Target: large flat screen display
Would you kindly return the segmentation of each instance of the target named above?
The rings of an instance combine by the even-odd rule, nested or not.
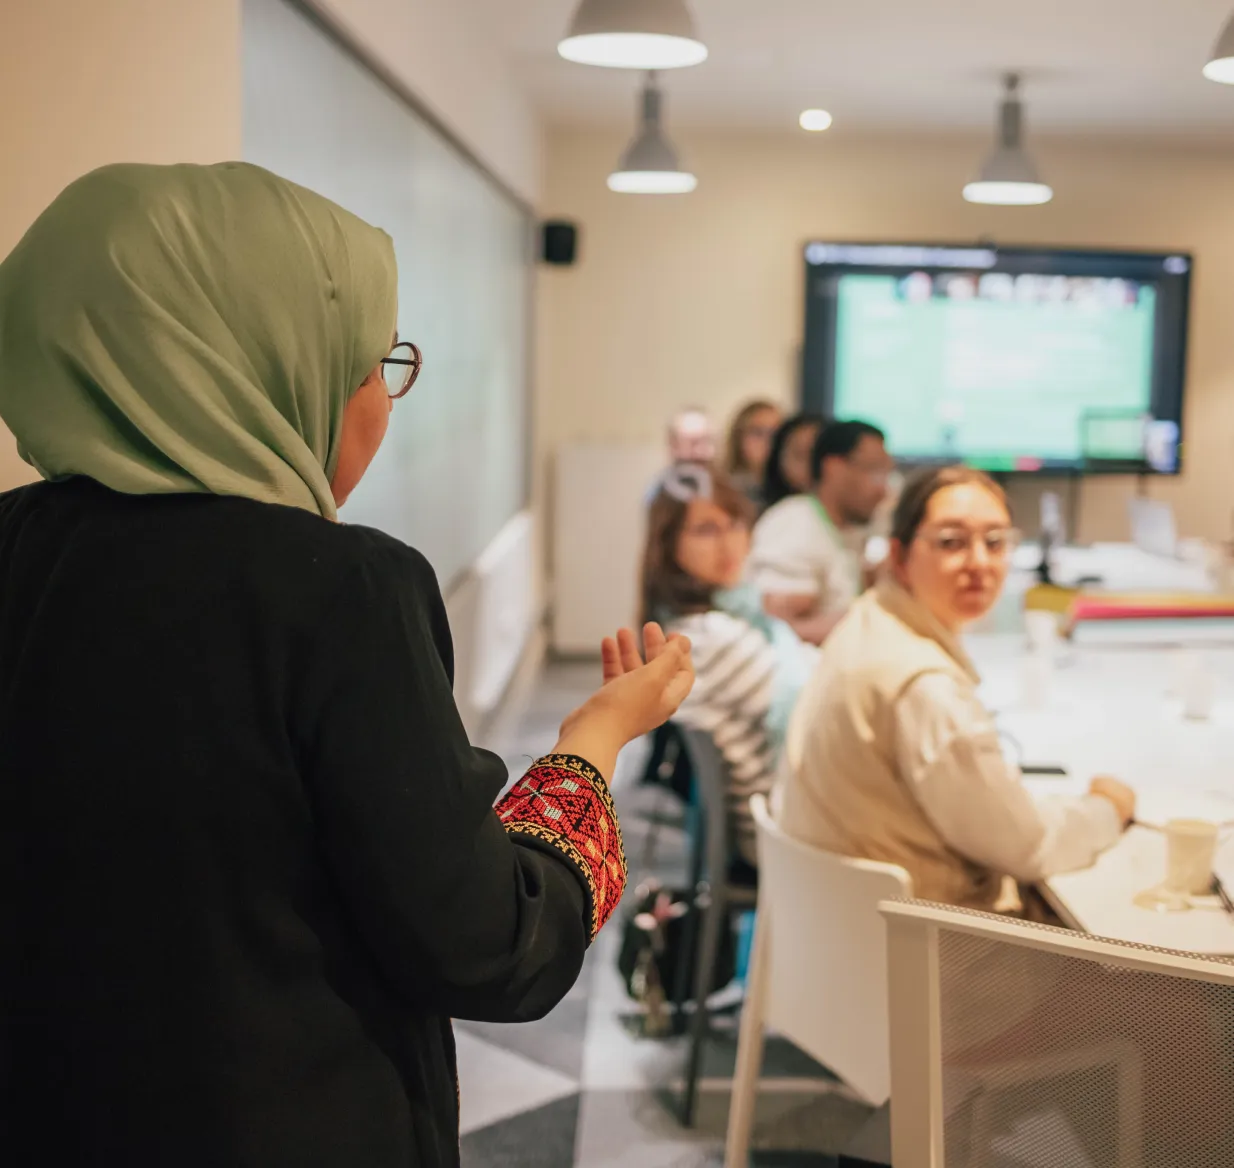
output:
[[[805,407],[830,416],[868,420],[887,430],[890,448],[907,464],[959,460],[990,471],[1178,473],[1182,457],[1182,420],[1191,257],[1183,253],[1143,253],[913,245],[871,245],[813,242],[805,250],[807,284],[802,396]]]

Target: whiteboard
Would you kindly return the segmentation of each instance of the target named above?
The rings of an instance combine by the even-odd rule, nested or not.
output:
[[[418,548],[430,561],[447,588],[477,560],[508,519],[525,506],[528,489],[529,435],[527,402],[532,249],[531,218],[516,201],[312,18],[289,0],[243,0],[243,158],[321,193],[393,236],[399,267],[399,335],[420,345],[426,364],[411,394],[395,404],[388,438],[369,472],[342,512],[343,521],[375,526]]]

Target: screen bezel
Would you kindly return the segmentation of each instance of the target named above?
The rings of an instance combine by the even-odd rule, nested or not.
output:
[[[1156,250],[1036,246],[1023,244],[1001,245],[987,240],[961,243],[811,239],[801,247],[804,270],[803,338],[800,351],[799,398],[802,410],[834,417],[835,371],[835,314],[832,310],[821,323],[812,319],[819,299],[813,295],[812,282],[820,271],[879,274],[917,270],[937,272],[974,270],[974,265],[908,264],[902,266],[812,262],[808,255],[818,246],[853,249],[896,248],[912,251],[946,253],[994,252],[998,257],[1012,256],[1022,261],[1040,261],[1040,274],[1059,274],[1059,266],[1128,262],[1163,265],[1166,260],[1177,257],[1186,260],[1186,272],[1170,274],[1178,282],[1177,319],[1168,321],[1159,315],[1154,349],[1155,375],[1176,410],[1179,434],[1177,460],[1173,470],[1157,470],[1146,460],[1083,459],[1065,464],[1047,463],[1040,467],[999,470],[999,475],[1047,477],[1074,475],[1152,475],[1158,477],[1178,477],[1186,466],[1186,434],[1185,413],[1190,345],[1191,290],[1195,267],[1194,254],[1187,250]],[[946,459],[902,459],[906,467],[937,464]]]

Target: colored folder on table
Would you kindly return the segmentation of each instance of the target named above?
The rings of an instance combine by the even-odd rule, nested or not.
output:
[[[1081,593],[1073,599],[1068,612],[1068,625],[1072,627],[1081,623],[1099,621],[1115,621],[1234,618],[1234,596],[1199,593]]]

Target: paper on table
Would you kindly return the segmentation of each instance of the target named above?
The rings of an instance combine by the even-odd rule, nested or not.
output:
[[[1181,818],[1200,819],[1219,824],[1234,823],[1234,795],[1217,791],[1159,790],[1146,790],[1138,793],[1136,819],[1144,824],[1162,828],[1171,819]]]

